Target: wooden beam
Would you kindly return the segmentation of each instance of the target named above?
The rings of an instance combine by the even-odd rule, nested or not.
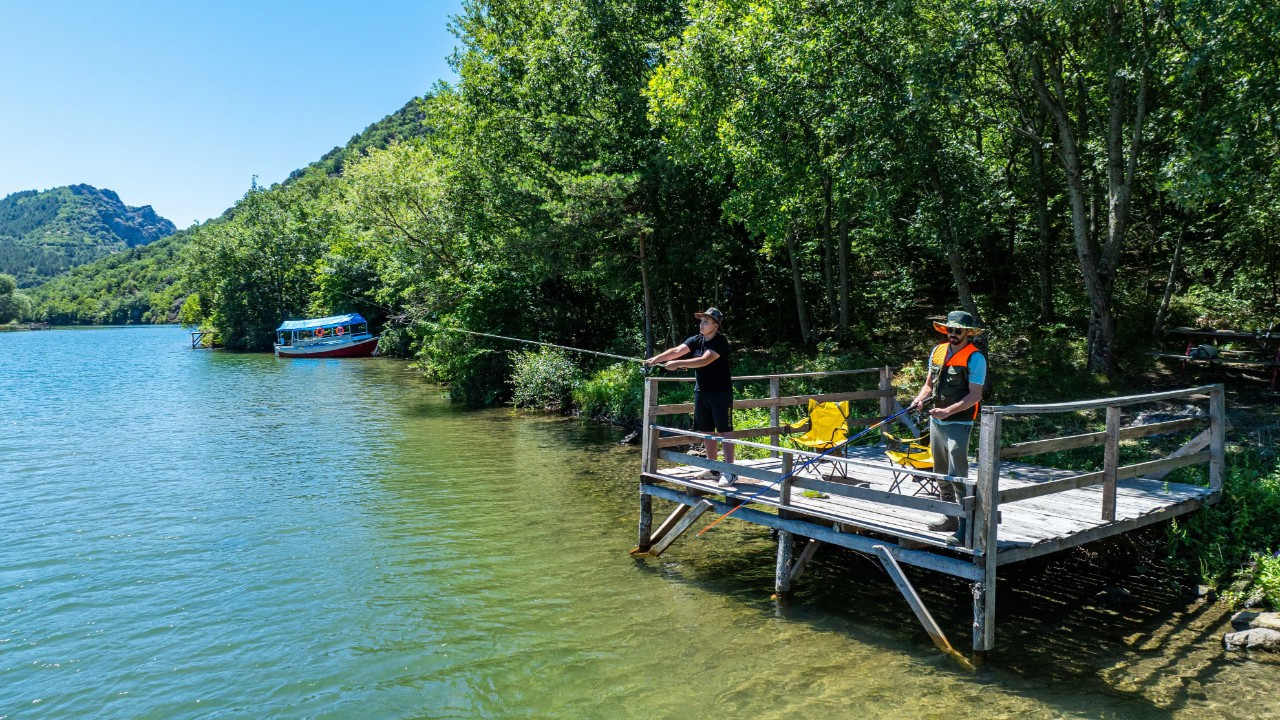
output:
[[[778,473],[749,465],[733,464],[718,460],[712,460],[699,456],[689,455],[668,450],[660,450],[660,457],[671,462],[721,472],[725,472],[771,483],[776,482],[783,476]]]
[[[1212,435],[1212,428],[1209,428],[1192,439],[1168,456],[1170,458],[1180,457],[1198,452],[1209,446]],[[1156,480],[1162,479],[1172,468],[1170,470],[1154,473],[1149,473],[1145,476]],[[1229,420],[1224,416],[1224,432],[1232,430],[1232,425]]]
[[[784,519],[772,514],[748,508],[741,508],[735,512],[733,519],[782,530],[874,556],[874,545],[882,543],[855,533],[841,533],[827,527],[797,519]],[[889,550],[899,562],[970,580],[977,580],[979,576],[973,563],[928,551],[893,547]],[[644,492],[670,501],[691,504],[699,502],[709,502],[717,512],[724,513],[733,509],[735,505],[709,498],[692,498],[679,491],[654,484],[643,485]]]
[[[884,545],[875,545],[873,549],[888,573],[931,639],[938,648],[950,654],[956,653],[940,627],[929,612],[926,605],[916,592],[894,557]]]
[[[798,582],[804,571],[808,563],[822,544],[819,540],[810,538],[799,555],[791,565],[790,572],[789,581],[792,587]]]
[[[705,512],[713,507],[710,501],[703,499],[693,506],[692,510],[671,529],[655,542],[648,553],[655,557],[659,556],[697,521]]]
[[[1105,442],[1106,431],[1037,440],[1014,444],[1001,449],[1001,457],[1005,459],[1098,445]],[[1188,418],[1178,420],[1127,427],[1120,430],[1119,436],[1121,440],[1135,439],[1152,435],[1175,432],[1199,426],[1205,422],[1205,418]]]
[[[803,476],[798,476],[794,478],[793,487],[803,490],[812,490],[829,494],[919,510],[956,517],[964,517],[967,511],[964,503],[955,503],[875,489]]]
[[[1210,489],[1216,492],[1221,490],[1223,486],[1223,475],[1225,467],[1225,435],[1226,429],[1225,400],[1224,385],[1216,384],[1210,394],[1210,437],[1209,450],[1210,454],[1209,475]]]
[[[980,421],[978,507],[973,516],[974,527],[970,532],[976,531],[975,552],[982,552],[974,560],[981,565],[981,577],[978,590],[975,594],[975,609],[973,647],[974,651],[985,652],[994,648],[995,635],[996,572],[998,564],[998,532],[1000,497],[998,486],[1001,462],[998,451],[1001,444],[1002,413],[983,407]],[[979,595],[982,603],[981,609],[977,605]]]
[[[883,398],[885,390],[871,390],[837,393],[789,396],[774,398],[740,399],[733,402],[733,409],[744,409],[806,405],[810,399],[820,402],[835,402]],[[694,403],[680,403],[676,404],[658,405],[656,415],[684,414],[694,412]],[[849,422],[855,422],[852,417]],[[878,418],[871,421],[876,422]]]
[[[780,427],[780,407],[776,405],[770,406],[770,423],[771,429]],[[769,378],[770,388],[770,399],[778,399],[780,396],[780,378],[776,377]],[[777,446],[780,440],[779,433],[775,431],[770,434],[770,444]],[[770,457],[778,457],[778,451],[770,451]]]
[[[677,504],[672,512],[659,526],[656,530],[651,533],[651,540],[659,540],[671,530],[676,524],[689,510],[691,506],[682,504]]]
[[[1049,404],[1037,404],[989,406],[992,410],[1007,415],[1020,414],[1040,414],[1103,409],[1110,406],[1124,407],[1125,406],[1162,400],[1207,394],[1215,386],[1207,385],[1190,388],[1138,395],[1126,396],[1102,399]]]
[[[1105,480],[1105,474],[1102,470],[1072,476],[1060,479],[1030,484],[1001,491],[1000,496],[1001,503],[1018,501],[1067,491],[1097,484]],[[1144,477],[1151,479],[1160,479],[1171,470],[1176,468],[1209,461],[1208,451],[1188,455],[1172,456],[1159,460],[1141,463],[1117,468],[1116,475],[1117,480]]]
[[[1104,448],[1104,465],[1103,469],[1101,518],[1105,521],[1110,522],[1114,521],[1116,516],[1116,492],[1117,472],[1119,460],[1119,438],[1121,415],[1121,407],[1107,407],[1106,414],[1106,424]]]

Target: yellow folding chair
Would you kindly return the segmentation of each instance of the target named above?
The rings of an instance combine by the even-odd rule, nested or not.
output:
[[[819,403],[812,399],[808,400],[808,416],[805,421],[786,425],[790,430],[804,430],[803,434],[789,438],[797,447],[817,452],[824,452],[845,442],[848,436],[848,423],[849,405],[848,401]],[[831,474],[848,480],[846,466],[842,463],[831,463],[835,466]]]
[[[928,442],[929,438],[927,430],[922,436],[914,438],[901,438],[884,431],[880,432],[887,446],[886,455],[892,467],[893,480],[889,492],[902,492],[901,483],[910,477],[918,486],[912,494],[917,495],[923,494],[938,495],[937,485],[933,478],[916,474],[912,470],[932,471],[934,464]]]

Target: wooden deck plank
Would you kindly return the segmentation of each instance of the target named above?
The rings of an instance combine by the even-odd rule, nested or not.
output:
[[[1197,509],[1210,496],[1210,488],[1139,478],[1117,481],[1115,522],[1104,522],[1101,515],[1102,485],[1096,485],[1000,505],[999,552],[1002,564],[1076,545],[1081,537],[1096,539],[1120,533]],[[809,517],[911,541],[963,555],[970,552],[944,543],[948,534],[929,531],[926,526],[941,516],[933,512],[840,495],[810,498],[793,491],[790,508]],[[734,488],[728,490],[692,477],[701,469],[686,465],[675,465],[660,469],[661,478],[692,489],[739,500],[748,498],[769,484],[765,481],[740,476]],[[1001,489],[1036,484],[1079,473],[1018,462],[1004,462],[1000,482]],[[885,458],[882,469],[864,465],[851,467],[850,482],[883,491],[892,486],[894,469]],[[779,457],[740,461],[758,471],[754,474],[777,477],[783,465]],[[876,446],[850,447],[849,456],[874,463],[884,458],[883,449]],[[781,504],[777,487],[764,490],[756,500],[776,508]],[[805,468],[800,476],[830,480],[828,469]],[[914,487],[908,478],[903,488]],[[667,456],[678,463],[678,455]]]

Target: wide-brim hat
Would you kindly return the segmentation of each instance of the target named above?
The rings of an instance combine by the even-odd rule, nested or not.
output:
[[[710,307],[704,312],[698,312],[694,313],[695,317],[699,319],[708,318],[712,320],[718,324],[722,324],[723,313],[715,307]]]
[[[985,328],[980,327],[972,315],[966,311],[958,310],[949,313],[943,322],[934,321],[933,324],[934,329],[943,334],[947,334],[949,329],[960,329],[972,331],[973,336],[978,335],[985,331]]]

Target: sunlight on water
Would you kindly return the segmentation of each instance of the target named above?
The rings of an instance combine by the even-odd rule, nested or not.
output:
[[[1220,609],[1149,587],[1150,603],[1116,612],[1091,602],[1096,577],[1031,573],[1002,592],[997,655],[974,675],[936,653],[883,573],[864,557],[823,549],[792,602],[772,602],[773,544],[767,531],[730,521],[698,540],[681,540],[660,560],[627,557],[635,541],[637,450],[616,444],[620,431],[580,421],[458,409],[395,360],[291,360],[188,349],[186,332],[170,327],[0,333],[0,528],[0,718],[750,717],[1235,718],[1280,716],[1280,666],[1224,656],[1217,644],[1227,619]],[[969,596],[964,584],[920,578],[928,602],[957,645],[968,645]]]

